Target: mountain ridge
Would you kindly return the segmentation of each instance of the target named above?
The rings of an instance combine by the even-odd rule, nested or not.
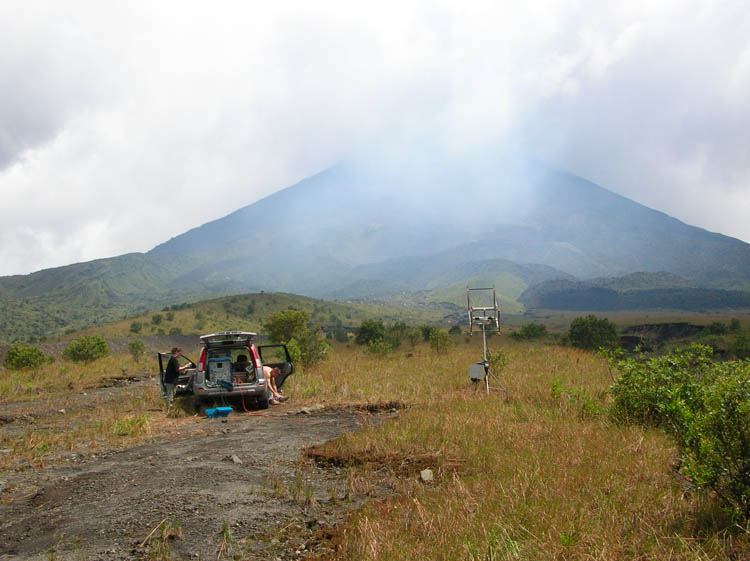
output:
[[[676,277],[670,280],[643,277],[643,289],[750,290],[750,244],[697,228],[616,194],[582,178],[528,161],[519,163],[501,159],[445,164],[444,169],[364,170],[354,165],[341,165],[319,173],[220,218],[176,236],[145,253],[134,253],[9,277],[0,277],[0,299],[7,313],[22,317],[25,308],[56,310],[54,325],[45,321],[43,311],[29,315],[37,333],[60,328],[60,317],[68,313],[102,318],[130,313],[146,306],[167,305],[226,295],[267,290],[338,299],[374,297],[398,298],[412,291],[419,302],[441,297],[455,302],[461,282],[497,282],[505,302],[528,305],[520,296],[535,285],[560,279],[574,282],[634,274],[663,272]]]

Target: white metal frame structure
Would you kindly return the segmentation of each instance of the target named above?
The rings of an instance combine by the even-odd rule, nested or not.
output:
[[[497,373],[491,371],[487,357],[487,348],[486,331],[488,325],[500,333],[499,319],[500,313],[500,308],[497,299],[495,287],[472,288],[467,287],[467,304],[469,319],[470,335],[473,335],[473,329],[475,324],[480,325],[483,338],[483,361],[470,365],[469,376],[472,382],[476,383],[480,381],[484,381],[486,392],[489,393],[490,389],[500,389],[505,391],[505,388],[500,384]],[[492,306],[474,306],[472,303],[472,292],[476,292],[484,291],[485,295],[488,291],[492,291]],[[498,386],[490,386],[490,378],[491,377]]]

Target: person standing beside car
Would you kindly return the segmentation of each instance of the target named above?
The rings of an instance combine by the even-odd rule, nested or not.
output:
[[[176,389],[176,382],[180,373],[185,371],[191,364],[187,364],[181,367],[179,366],[178,357],[181,356],[181,349],[178,347],[173,347],[171,351],[172,356],[170,358],[166,367],[163,380],[165,389],[165,400],[167,408],[171,406]]]

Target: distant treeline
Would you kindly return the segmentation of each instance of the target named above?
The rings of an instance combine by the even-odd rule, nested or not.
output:
[[[619,292],[611,289],[577,283],[575,286],[560,287],[558,282],[540,284],[527,290],[519,299],[527,308],[563,310],[608,311],[664,309],[694,311],[750,308],[750,292],[698,288],[665,288]]]

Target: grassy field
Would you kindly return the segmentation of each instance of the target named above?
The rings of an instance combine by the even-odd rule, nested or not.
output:
[[[377,488],[391,489],[390,498],[375,500],[352,516],[347,527],[340,530],[337,559],[527,560],[746,559],[750,557],[749,529],[732,524],[712,495],[692,490],[676,475],[677,453],[671,441],[659,431],[615,424],[607,414],[612,376],[603,360],[589,352],[537,342],[517,342],[505,337],[490,338],[490,349],[503,352],[509,361],[500,378],[507,391],[484,392],[473,387],[466,375],[470,364],[481,359],[481,337],[459,335],[450,353],[438,354],[427,344],[403,345],[389,356],[370,356],[354,345],[336,345],[329,360],[291,377],[284,388],[294,404],[390,404],[400,411],[384,424],[347,435],[309,452],[320,461],[349,466],[352,490],[360,493]],[[61,453],[80,452],[88,454],[109,446],[127,446],[166,434],[175,423],[190,424],[195,417],[168,419],[160,409],[155,380],[115,407],[82,405],[72,398],[67,413],[27,427],[22,433],[6,436],[0,446],[10,452],[0,456],[0,468],[11,468],[27,461],[38,467],[53,463]],[[115,375],[141,373],[146,367],[127,356],[114,356],[83,366],[58,361],[31,375],[0,371],[0,401],[5,402],[32,398],[43,403],[60,395],[79,394]],[[435,481],[422,483],[418,474],[427,467],[433,471]]]

